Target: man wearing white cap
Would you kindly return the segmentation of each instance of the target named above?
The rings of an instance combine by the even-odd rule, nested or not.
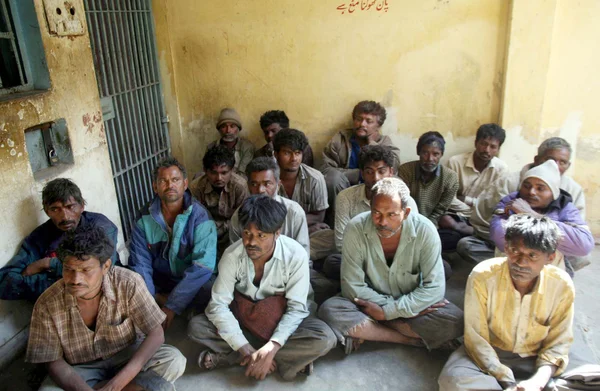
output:
[[[558,166],[554,160],[549,160],[525,172],[519,190],[504,197],[496,207],[496,211],[490,225],[490,237],[500,251],[504,251],[505,222],[511,214],[527,213],[537,218],[544,216],[551,218],[558,226],[562,235],[557,247],[557,256],[553,264],[565,269],[572,276],[573,270],[569,262],[569,257],[579,257],[588,255],[593,248],[594,242],[591,232],[572,201],[571,195],[565,191],[560,189],[561,178]]]
[[[235,159],[235,164],[234,169],[237,174],[242,175],[245,179],[245,170],[248,163],[253,159],[255,148],[251,142],[245,138],[239,136],[239,133],[242,129],[241,118],[235,109],[229,108],[225,108],[221,110],[216,126],[221,136],[219,140],[211,142],[207,147],[207,151],[219,143],[226,146],[234,151]]]

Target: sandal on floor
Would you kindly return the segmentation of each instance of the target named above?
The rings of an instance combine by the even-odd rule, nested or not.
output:
[[[303,375],[309,376],[313,374],[314,368],[313,362],[310,362],[310,363],[306,365],[304,369],[299,372],[301,374],[305,374]]]
[[[345,336],[344,341],[344,352],[346,355],[350,355],[350,354],[358,349],[361,343],[361,341],[355,338],[349,336]]]
[[[213,352],[209,350],[205,350],[200,353],[197,363],[200,368],[204,370],[209,370],[207,371],[213,370],[217,368],[225,367],[229,366],[229,365],[226,359],[227,354],[221,354]],[[208,355],[213,365],[209,368],[205,366],[205,359]]]

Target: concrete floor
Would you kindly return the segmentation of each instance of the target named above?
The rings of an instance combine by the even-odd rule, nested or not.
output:
[[[374,343],[365,343],[360,350],[347,357],[338,346],[326,356],[315,362],[313,375],[307,377],[300,375],[294,382],[284,382],[277,373],[260,382],[245,377],[243,368],[235,367],[206,372],[201,372],[196,363],[201,347],[187,339],[186,331],[187,321],[182,318],[178,318],[167,334],[167,342],[176,346],[187,356],[188,362],[185,375],[176,382],[177,391],[206,390],[227,390],[231,389],[250,390],[254,389],[269,390],[392,390],[428,391],[437,390],[437,377],[450,353],[430,353],[423,349]],[[574,351],[591,363],[600,364],[600,328],[592,325],[600,325],[600,287],[596,276],[600,276],[600,248],[596,247],[592,255],[593,264],[576,273],[575,282],[577,293],[576,302],[575,335]],[[31,390],[26,381],[32,368],[19,359],[0,375],[0,390]],[[465,282],[471,267],[456,256],[453,275],[447,284],[447,298],[462,308]]]

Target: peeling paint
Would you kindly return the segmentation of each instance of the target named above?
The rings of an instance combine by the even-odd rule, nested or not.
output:
[[[14,148],[10,150],[10,154],[11,156],[15,156],[17,153],[15,149]]]
[[[26,110],[22,109],[18,111],[17,115],[18,115],[20,120],[23,120],[25,111]]]
[[[8,137],[7,142],[8,146],[11,148],[13,148],[15,144],[13,140],[9,138]]]

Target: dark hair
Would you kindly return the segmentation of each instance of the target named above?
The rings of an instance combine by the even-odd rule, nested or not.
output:
[[[417,154],[420,154],[421,148],[427,145],[433,145],[441,149],[443,155],[445,148],[445,140],[443,136],[439,132],[435,131],[429,131],[420,136],[417,145]]]
[[[281,128],[289,128],[289,119],[284,111],[278,110],[272,110],[266,112],[261,116],[259,121],[261,129],[264,129],[271,125],[275,123],[279,124]]]
[[[274,159],[270,157],[257,157],[252,160],[247,166],[245,172],[249,181],[250,177],[250,173],[251,174],[255,172],[260,172],[264,171],[271,170],[276,178],[278,179],[280,174],[280,169],[278,165]]]
[[[290,128],[286,128],[279,131],[275,136],[273,141],[273,145],[274,151],[278,152],[282,147],[288,147],[295,151],[299,150],[304,151],[308,144],[308,141],[304,133],[299,130]]]
[[[106,234],[103,229],[97,226],[88,225],[79,227],[73,231],[67,233],[65,238],[62,241],[57,250],[57,254],[60,261],[64,262],[67,257],[73,256],[82,261],[86,261],[91,257],[96,257],[102,266],[111,257],[115,249],[115,245]]]
[[[187,178],[187,172],[184,166],[175,158],[171,156],[167,156],[159,161],[157,165],[152,172],[152,176],[153,182],[156,182],[158,178],[160,168],[167,168],[175,166],[180,170],[184,179]]]
[[[379,125],[382,126],[386,119],[386,112],[385,108],[375,101],[370,101],[367,100],[359,102],[353,109],[352,114],[353,119],[359,114],[369,114],[377,116]]]
[[[235,164],[235,157],[234,152],[225,146],[218,144],[208,150],[205,154],[203,158],[203,166],[205,171],[210,169],[215,166],[220,167],[218,166],[225,165],[229,167],[229,168],[233,168]]]
[[[285,220],[287,212],[285,205],[265,195],[253,195],[246,198],[239,209],[238,214],[240,226],[245,229],[250,224],[255,224],[260,231],[268,233],[274,233],[281,228]]]
[[[361,148],[358,159],[359,169],[363,170],[367,164],[378,161],[383,161],[386,165],[394,170],[396,169],[397,157],[393,151],[388,147],[380,145],[368,145]]]
[[[505,225],[505,242],[508,243],[517,241],[522,238],[524,244],[527,248],[540,251],[547,254],[555,253],[561,234],[560,230],[553,220],[546,216],[538,218],[528,214],[522,213],[512,215],[507,221]]]
[[[476,142],[482,139],[492,138],[498,140],[500,147],[504,143],[506,135],[504,129],[497,124],[493,123],[484,124],[479,127],[476,134]]]
[[[42,203],[45,208],[56,202],[60,202],[64,203],[68,202],[71,197],[83,207],[86,203],[82,196],[80,189],[75,183],[68,179],[64,178],[57,178],[47,183],[44,187],[42,193]]]

